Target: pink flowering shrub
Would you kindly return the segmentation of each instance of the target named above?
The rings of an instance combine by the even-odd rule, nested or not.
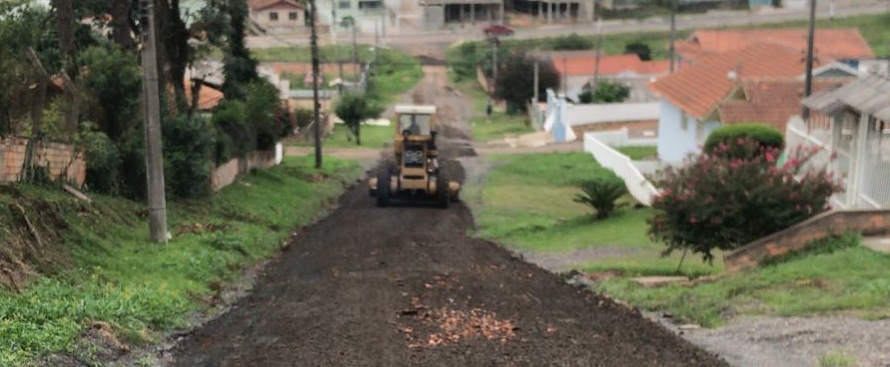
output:
[[[723,143],[700,155],[688,157],[683,166],[666,168],[652,177],[653,184],[662,191],[654,200],[652,206],[657,212],[649,221],[649,237],[666,244],[665,256],[678,249],[687,249],[702,255],[705,261],[712,262],[714,249],[731,250],[767,235],[789,227],[829,208],[828,201],[831,195],[844,189],[826,169],[803,171],[802,166],[816,154],[818,150],[799,147],[789,153],[785,163],[781,166],[776,163],[782,151],[775,147],[764,147],[755,140],[745,138],[732,145]],[[745,159],[726,153],[730,151],[748,151],[761,150],[761,154]]]

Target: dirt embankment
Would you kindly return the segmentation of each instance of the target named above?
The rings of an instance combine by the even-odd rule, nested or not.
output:
[[[516,366],[724,366],[725,363],[645,319],[636,312],[580,288],[568,285],[562,278],[518,258],[496,244],[466,236],[473,223],[471,213],[463,204],[445,210],[419,205],[376,208],[363,183],[343,196],[338,211],[294,239],[276,263],[270,266],[253,294],[238,302],[228,313],[214,320],[181,341],[172,354],[174,366]],[[441,83],[434,83],[429,76],[422,86],[426,101],[434,101],[445,115],[440,121],[451,126],[442,133],[445,164],[453,178],[462,179],[464,172],[456,158],[472,153],[460,114],[468,109],[461,98],[444,92]]]
[[[100,205],[89,205],[61,192],[56,193],[36,188],[21,189],[13,185],[0,185],[0,250],[0,286],[17,293],[24,289],[29,280],[37,275],[49,275],[70,266],[68,250],[64,245],[65,235],[71,226],[71,215],[84,220],[105,218],[104,220],[114,219],[126,220],[110,210],[106,210]]]

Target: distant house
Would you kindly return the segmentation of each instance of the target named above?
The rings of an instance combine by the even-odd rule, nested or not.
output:
[[[248,4],[250,19],[257,25],[267,32],[290,32],[302,30],[307,26],[306,22],[305,9],[302,3],[294,0],[249,0]]]
[[[846,190],[832,198],[832,204],[841,208],[890,208],[890,79],[884,76],[868,75],[835,89],[827,90],[813,95],[803,101],[805,105],[821,115],[830,117],[829,137],[823,147],[828,146],[829,156],[834,155],[837,159],[825,161],[836,176],[843,180]],[[818,141],[809,137],[809,141]]]
[[[707,56],[728,52],[738,51],[746,48],[756,43],[767,43],[785,46],[797,50],[801,50],[801,56],[805,55],[804,51],[807,47],[807,29],[765,29],[731,30],[710,29],[694,31],[685,41],[675,43],[677,61],[681,64],[693,63]],[[829,60],[850,61],[851,65],[855,67],[856,60],[875,58],[872,50],[857,29],[819,29],[814,36],[814,55],[823,61]]]
[[[783,124],[800,109],[799,100],[803,93],[802,76],[805,72],[805,60],[801,58],[799,50],[771,43],[759,43],[740,50],[703,57],[695,63],[655,82],[649,87],[662,99],[658,127],[658,156],[665,162],[671,164],[680,163],[690,153],[696,152],[711,132],[723,124],[760,121],[776,125],[781,131],[785,131]],[[833,83],[837,84],[856,76],[848,74],[838,75],[834,72],[845,67],[824,67],[822,60],[813,63],[823,74],[816,74],[816,88],[823,88]]]
[[[584,89],[589,87],[596,74],[600,80],[622,83],[631,88],[631,95],[626,102],[648,102],[658,100],[648,89],[648,84],[652,81],[669,73],[669,61],[661,60],[643,61],[635,54],[626,54],[601,56],[598,62],[594,53],[590,51],[564,51],[562,52],[551,52],[539,55],[551,59],[556,69],[562,77],[563,91],[569,99],[576,101]]]

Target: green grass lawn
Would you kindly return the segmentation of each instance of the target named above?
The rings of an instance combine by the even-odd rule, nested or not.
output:
[[[243,269],[274,253],[290,235],[292,230],[315,219],[358,173],[358,166],[353,162],[328,158],[322,171],[313,169],[311,157],[286,158],[282,165],[266,171],[258,171],[205,200],[170,202],[168,216],[173,239],[166,245],[149,244],[146,221],[137,215],[145,206],[127,200],[93,195],[94,203],[83,208],[69,196],[48,189],[22,188],[22,195],[29,200],[45,201],[59,209],[67,224],[63,248],[70,249],[74,266],[50,277],[39,277],[20,294],[0,290],[0,366],[22,366],[44,353],[59,351],[75,353],[87,363],[92,363],[89,350],[80,350],[71,344],[93,321],[107,322],[122,342],[139,344],[155,340],[159,333],[186,326],[195,311],[206,311],[212,307],[207,301],[213,297],[216,285],[238,280]],[[0,197],[0,201],[17,200],[10,197]]]
[[[361,130],[362,146],[357,146],[354,138],[343,124],[336,124],[333,131],[327,136],[323,142],[324,148],[380,148],[392,145],[394,134],[393,126],[378,126],[362,125]],[[314,141],[311,140],[307,141],[291,141],[288,145],[297,146],[314,146]]]
[[[578,249],[602,247],[628,250],[600,259],[579,259],[578,268],[585,272],[618,272],[619,277],[596,283],[595,290],[648,310],[670,311],[679,320],[701,324],[708,327],[719,326],[730,316],[740,314],[791,316],[843,312],[870,318],[890,318],[890,255],[877,253],[859,246],[856,236],[841,237],[817,248],[833,248],[835,252],[790,256],[778,265],[771,265],[733,275],[722,276],[722,253],[716,253],[713,266],[702,262],[700,257],[691,254],[686,257],[679,274],[694,278],[706,275],[718,275],[717,280],[692,286],[677,284],[659,288],[646,288],[632,281],[630,277],[675,275],[682,253],[661,257],[663,246],[648,240],[646,219],[654,212],[648,208],[636,209],[626,204],[609,218],[599,221],[591,220],[592,209],[570,201],[577,192],[576,182],[606,173],[587,153],[553,153],[532,155],[499,155],[491,158],[493,167],[480,187],[467,187],[469,195],[465,196],[473,209],[477,226],[475,235],[494,240],[517,250],[558,253]],[[651,156],[653,147],[621,149],[632,157]],[[625,197],[618,201],[630,204],[632,199]]]

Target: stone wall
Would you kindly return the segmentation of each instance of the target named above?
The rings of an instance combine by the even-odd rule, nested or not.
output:
[[[33,157],[34,164],[38,166],[47,167],[52,178],[64,178],[80,187],[84,183],[86,176],[86,167],[83,154],[72,145],[48,142],[41,142],[36,145]],[[19,180],[22,172],[22,168],[25,158],[28,139],[20,138],[9,138],[0,140],[0,182],[15,182]]]
[[[260,169],[267,169],[280,163],[283,158],[283,147],[281,143],[278,143],[274,150],[266,151],[257,151],[250,153],[246,158],[235,158],[217,167],[214,171],[211,185],[213,191],[218,191],[234,182],[240,176],[250,172],[253,168]]]
[[[860,210],[841,210],[825,212],[789,228],[758,240],[727,254],[724,260],[725,270],[729,273],[757,266],[763,259],[780,255],[790,251],[803,249],[812,241],[836,235],[840,235],[848,231],[853,231],[868,235],[877,235],[890,233],[890,210],[875,210],[864,209]]]

